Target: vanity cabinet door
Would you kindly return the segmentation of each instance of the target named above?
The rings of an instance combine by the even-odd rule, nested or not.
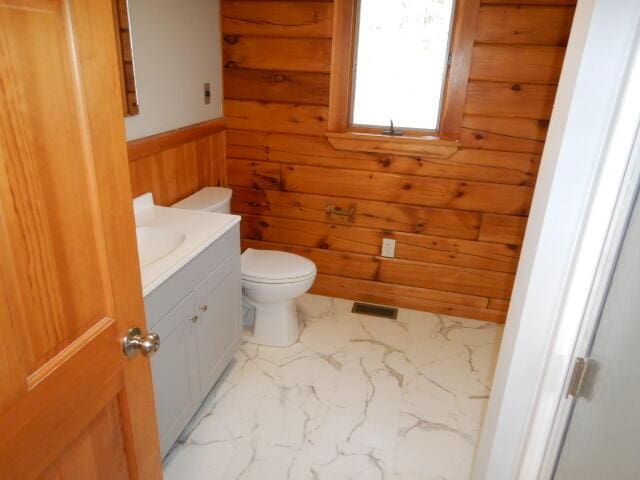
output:
[[[197,348],[199,363],[201,393],[203,397],[209,392],[235,353],[240,344],[242,336],[242,321],[240,259],[239,254],[234,254],[196,288],[195,295],[199,318],[197,322]]]
[[[194,293],[191,293],[157,323],[155,330],[161,338],[162,346],[152,360],[152,370],[160,440],[161,453],[164,457],[198,408],[200,403],[200,396],[197,355],[194,347],[195,339],[195,325],[192,320],[195,313]]]

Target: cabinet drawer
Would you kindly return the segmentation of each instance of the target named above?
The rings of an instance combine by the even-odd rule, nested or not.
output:
[[[240,252],[239,225],[235,226],[212,244],[144,298],[145,309],[148,328],[153,328],[158,321],[166,315],[176,304],[193,290],[193,286],[199,284],[221,265],[227,258]]]

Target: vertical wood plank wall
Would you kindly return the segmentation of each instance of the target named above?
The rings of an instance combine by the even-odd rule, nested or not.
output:
[[[480,7],[461,138],[463,149],[449,160],[336,151],[325,140],[331,68],[332,1],[222,0],[222,16],[227,168],[228,180],[234,191],[232,211],[242,214],[243,247],[279,249],[305,255],[317,263],[320,273],[313,292],[492,321],[503,321],[508,306],[530,202],[574,10],[574,0],[485,1]],[[396,259],[380,258],[381,240],[386,237],[396,239]],[[352,212],[351,216],[328,214],[327,210]],[[466,195],[466,202],[453,201]]]
[[[133,141],[128,142],[128,149],[131,183],[134,197],[147,192],[152,192],[156,204],[168,206],[184,198],[205,186],[226,186],[226,171],[224,147],[224,124],[222,119],[218,119]]]

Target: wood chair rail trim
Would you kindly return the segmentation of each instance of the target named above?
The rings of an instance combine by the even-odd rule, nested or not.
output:
[[[225,126],[223,117],[214,119],[196,124],[128,142],[127,146],[129,162],[134,161],[189,142],[224,130]]]

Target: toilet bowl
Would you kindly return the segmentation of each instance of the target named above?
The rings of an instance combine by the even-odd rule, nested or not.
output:
[[[317,271],[314,263],[307,258],[286,252],[247,248],[241,256],[242,288],[244,301],[255,309],[253,333],[245,333],[245,340],[259,344],[274,346],[288,346],[296,342],[299,336],[300,330],[295,302],[296,298],[310,289],[315,280]],[[218,187],[206,187],[174,205],[172,207],[223,213],[229,213],[232,193],[230,189]]]
[[[300,332],[295,299],[310,289],[316,277],[316,266],[312,261],[300,256],[284,252],[249,248],[241,255],[242,269],[242,290],[245,301],[256,308],[253,333],[245,335],[245,339],[254,343],[275,346],[288,346],[296,342]]]

